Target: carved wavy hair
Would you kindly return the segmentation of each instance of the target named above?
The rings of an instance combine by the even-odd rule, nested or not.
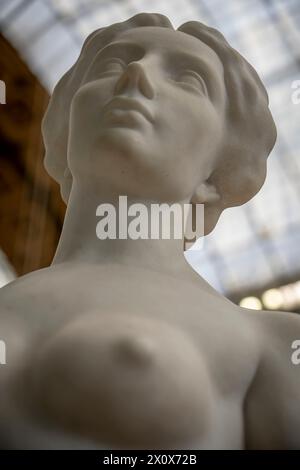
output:
[[[210,47],[218,56],[223,66],[227,100],[225,123],[225,138],[215,171],[210,177],[222,196],[219,209],[242,204],[250,199],[262,186],[266,173],[266,160],[276,140],[276,128],[268,106],[268,96],[264,86],[253,67],[234,49],[230,46],[222,34],[216,30],[196,21],[189,21],[179,26],[178,31],[194,36]],[[63,199],[67,202],[72,183],[72,176],[68,170],[67,155],[70,107],[73,96],[80,86],[85,73],[96,53],[124,31],[143,26],[156,26],[174,29],[168,18],[162,14],[148,13],[140,13],[123,22],[116,23],[97,30],[88,36],[84,43],[80,54],[74,65],[64,74],[55,87],[43,120],[42,129],[46,151],[44,164],[48,172],[60,185]]]

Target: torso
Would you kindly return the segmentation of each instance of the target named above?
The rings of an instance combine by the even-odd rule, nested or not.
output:
[[[221,448],[244,448],[243,402],[256,370],[259,359],[258,341],[250,319],[231,303],[209,290],[200,292],[197,282],[187,282],[159,273],[121,266],[94,267],[90,266],[58,266],[27,275],[1,291],[1,309],[0,337],[7,338],[7,355],[17,367],[11,367],[6,381],[2,380],[2,387],[12,390],[12,403],[45,433],[49,429],[65,432],[77,439],[84,439],[99,448],[196,448],[200,449]],[[31,447],[36,448],[38,439],[33,430]],[[14,341],[18,330],[20,341]],[[15,318],[22,323],[11,323]],[[21,442],[12,445],[23,447]]]

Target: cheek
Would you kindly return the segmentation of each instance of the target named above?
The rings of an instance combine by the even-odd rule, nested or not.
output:
[[[81,86],[74,96],[71,103],[70,114],[69,141],[69,148],[72,153],[76,154],[84,152],[97,139],[101,123],[102,110],[107,101],[111,100],[112,86],[107,83],[103,84],[98,81],[87,83]]]
[[[112,98],[114,86],[109,80],[98,80],[93,82],[88,82],[81,86],[74,96],[71,105],[71,111],[75,118],[82,122],[88,119],[88,125],[92,125],[93,123],[97,124],[103,107]]]
[[[187,127],[187,134],[191,151],[198,149],[198,153],[203,151],[207,155],[214,151],[221,141],[223,133],[223,126],[221,117],[219,112],[207,101],[203,102],[200,108],[190,115],[189,124]]]
[[[166,103],[161,106],[162,112],[158,115],[157,129],[160,136],[160,140],[166,148],[172,149],[175,155],[179,153],[179,157],[184,153],[187,157],[194,154],[197,148],[197,154],[202,151],[207,152],[211,146],[215,146],[221,137],[222,133],[222,120],[218,112],[207,98],[192,95],[179,102]]]
[[[222,126],[222,120],[218,112],[207,99],[200,99],[197,106],[190,102],[179,108],[170,115],[168,120],[165,124],[167,138],[163,138],[162,131],[160,139],[164,149],[164,158],[165,164],[172,167],[173,178],[177,185],[188,191],[192,191],[199,180],[199,172],[204,171],[212,158],[215,154],[222,140],[223,133]]]

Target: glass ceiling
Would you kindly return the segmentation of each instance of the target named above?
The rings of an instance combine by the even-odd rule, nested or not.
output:
[[[292,100],[296,80],[300,80],[300,0],[250,0],[154,0],[150,1],[136,0],[97,1],[93,0],[1,0],[0,17],[0,27],[3,34],[12,42],[40,80],[50,91],[60,77],[76,60],[85,37],[95,29],[127,18],[142,11],[162,13],[169,17],[175,27],[189,20],[198,20],[219,29],[231,44],[256,68],[268,90],[271,108],[278,130],[278,141],[269,159],[267,180],[259,194],[244,206],[227,210],[222,216],[217,227],[211,235],[206,238],[201,250],[193,250],[186,253],[187,258],[199,272],[219,291],[230,294],[276,284],[280,281],[300,278],[300,212],[299,208],[300,192],[300,105]]]

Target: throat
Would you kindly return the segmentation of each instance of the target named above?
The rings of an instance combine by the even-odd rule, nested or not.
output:
[[[184,227],[182,226],[181,237],[177,236],[180,232],[171,226],[169,232],[163,234],[160,226],[154,231],[153,227],[157,222],[157,217],[153,216],[153,205],[158,206],[158,202],[131,199],[126,196],[112,196],[84,194],[74,187],[71,192],[60,240],[52,264],[68,262],[80,262],[98,264],[116,263],[134,266],[175,275],[190,276],[192,271],[184,256]],[[184,202],[178,204],[177,215],[180,208],[183,211]],[[165,213],[161,218],[163,224],[169,221],[162,218],[169,215]],[[170,205],[164,204],[165,210],[169,212]],[[126,197],[126,205],[124,199],[119,198]]]

